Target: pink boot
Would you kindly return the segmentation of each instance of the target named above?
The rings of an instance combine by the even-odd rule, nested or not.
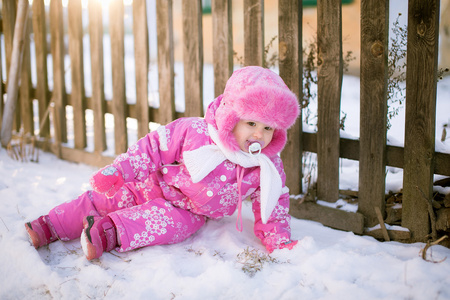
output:
[[[49,220],[48,214],[47,216],[42,216],[35,220],[31,222],[26,223],[25,226],[27,232],[30,240],[34,247],[37,249],[54,241],[58,239],[57,235],[52,226]]]
[[[112,250],[117,246],[117,242],[116,229],[114,224],[109,216],[101,217],[88,216],[83,219],[83,226],[84,228],[81,235],[81,241],[82,247],[87,259],[91,260],[95,258],[99,258],[104,252],[108,252]]]

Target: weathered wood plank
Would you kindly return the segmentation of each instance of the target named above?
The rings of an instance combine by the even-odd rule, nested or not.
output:
[[[190,1],[183,1],[182,9],[183,17],[183,51],[184,73],[185,107],[185,117],[203,116],[203,50],[202,17],[202,7],[201,0],[192,0]]]
[[[431,199],[433,188],[432,184],[435,159],[435,127],[437,71],[438,51],[439,9],[440,1],[436,0],[427,1],[409,0],[408,9],[408,26],[407,59],[408,70],[406,76],[406,85],[405,134],[403,192],[403,207],[402,226],[410,229],[413,240],[424,240],[430,231],[429,218],[427,207],[427,202],[424,197]]]
[[[386,138],[387,106],[388,53],[389,11],[389,1],[367,0],[361,0],[361,53],[360,64],[361,68],[360,93],[360,146],[359,169],[359,200],[358,210],[365,216],[366,226],[371,227],[378,223],[377,216],[373,207],[377,207],[384,215],[385,209],[385,183],[386,161]]]
[[[6,70],[6,85],[8,82],[9,75],[11,65],[12,53],[14,32],[15,24],[17,13],[17,1],[2,1],[2,27],[4,35],[5,50]],[[13,121],[12,128],[18,129],[18,125],[17,123],[20,119],[20,110],[15,110],[15,117]]]
[[[148,91],[149,52],[149,41],[147,25],[147,12],[146,1],[133,1],[133,31],[134,37],[135,59],[136,87],[136,103],[138,115],[137,119],[138,125],[138,139],[149,133],[149,114]]]
[[[2,124],[4,107],[4,97],[5,91],[2,80],[0,80],[0,133]],[[2,62],[3,60],[2,55],[2,51],[0,51],[0,78],[3,78],[3,67]]]
[[[411,236],[410,231],[406,230],[387,229],[388,237],[389,235],[390,240],[399,241],[405,241],[410,240]],[[383,234],[383,232],[381,228],[380,228],[364,232],[364,235],[368,235],[380,240],[384,239]]]
[[[37,76],[36,89],[36,97],[38,101],[39,113],[39,124],[43,124],[42,128],[39,128],[39,135],[42,137],[50,137],[50,120],[44,121],[44,117],[46,113],[50,100],[49,98],[48,81],[47,59],[48,51],[47,47],[46,28],[45,5],[43,0],[34,0],[32,6],[32,16],[35,50],[36,74],[40,74]]]
[[[318,149],[318,153],[317,157],[318,163],[317,194],[319,199],[327,201],[334,202],[338,199],[339,183],[339,174],[340,100],[342,81],[343,64],[342,55],[342,24],[341,1],[337,0],[317,0],[318,22],[317,40],[318,48],[318,131],[317,135]]]
[[[102,3],[98,1],[89,1],[89,22],[90,44],[92,84],[92,97],[91,102],[93,106],[94,128],[94,150],[97,152],[103,152],[106,148],[105,114],[106,110],[106,107],[104,91],[104,78],[103,43],[103,28],[102,7]]]
[[[74,147],[78,149],[82,149],[86,147],[86,129],[85,110],[86,106],[85,99],[84,74],[83,69],[83,40],[82,13],[81,0],[70,0],[68,4],[68,25],[69,47],[70,64],[71,74],[71,96],[73,108]]]
[[[340,157],[353,160],[359,160],[359,141],[345,138],[340,138]],[[403,168],[404,164],[404,160],[403,156],[404,150],[402,147],[388,145],[386,148],[386,165],[399,168]],[[436,152],[435,154],[436,162],[434,168],[434,174],[437,174],[446,176],[450,176],[450,154]],[[303,151],[307,151],[317,153],[317,134],[304,132],[302,134],[302,145]]]
[[[212,7],[213,31],[213,57],[214,79],[214,94],[216,98],[223,93],[227,81],[233,71],[233,46],[232,23],[232,0],[212,0]]]
[[[310,220],[319,222],[326,226],[337,229],[347,231],[351,231],[357,234],[363,234],[364,230],[364,216],[359,213],[349,212],[317,204],[313,202],[304,202],[300,204],[291,201],[291,205],[289,213],[296,218]]]
[[[265,66],[264,55],[264,0],[244,0],[244,64],[247,66],[255,65],[256,66]]]
[[[303,66],[302,53],[302,2],[297,0],[280,0],[278,5],[279,37],[279,69],[280,75],[288,86],[296,95],[298,99],[302,99],[302,70]],[[281,154],[282,159],[285,166],[286,178],[286,184],[289,188],[291,194],[300,194],[302,191],[302,145],[301,141],[302,121],[297,121],[295,125],[288,131],[288,137],[286,145]],[[298,120],[302,119],[301,112]]]
[[[125,77],[124,56],[125,52],[124,47],[124,5],[122,0],[111,0],[109,3],[109,23],[111,39],[111,56],[113,92],[113,104],[114,126],[115,149],[115,153],[118,154],[125,152],[127,149],[127,128],[126,119],[127,113],[125,83]]]
[[[175,118],[175,104],[174,81],[174,53],[173,30],[173,23],[172,0],[157,0],[156,4],[157,26],[158,71],[159,85],[159,99],[160,105],[158,110],[158,114],[155,114],[153,120],[158,123],[165,124],[171,121]]]
[[[54,118],[55,144],[59,144],[67,142],[67,130],[65,108],[67,102],[65,85],[64,48],[64,38],[63,34],[64,30],[63,23],[63,10],[61,1],[53,0],[50,3],[50,15],[51,49],[53,68],[53,94],[51,98],[55,105],[54,110]],[[60,157],[60,152],[56,154]]]
[[[30,45],[30,35],[32,26],[31,22],[27,22],[25,32],[23,43],[23,49],[20,80],[20,88],[18,98],[18,103],[20,103],[20,123],[18,118],[16,119],[19,130],[23,130],[23,133],[28,134],[34,135],[34,131],[33,112],[31,91],[32,87],[31,78],[31,68]],[[26,17],[29,18],[29,12]],[[16,118],[18,116],[16,113]]]
[[[7,98],[4,112],[4,116],[2,120],[1,137],[1,144],[3,147],[7,147],[12,137],[12,131],[13,129],[15,112],[20,110],[16,109],[18,100],[19,84],[21,73],[23,56],[25,45],[26,35],[28,24],[28,17],[29,3],[23,0],[19,2],[17,12],[17,19],[14,30],[14,35],[12,45],[10,69],[8,75],[7,94]],[[16,121],[20,120],[16,114]]]
[[[2,1],[2,31],[4,36],[5,50],[6,72],[8,73],[10,69],[11,60],[12,56],[13,40],[15,23],[17,12],[17,5],[16,1]],[[7,74],[7,78],[10,76]]]

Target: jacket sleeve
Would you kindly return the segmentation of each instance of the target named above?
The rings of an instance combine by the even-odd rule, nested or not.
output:
[[[291,242],[291,233],[290,222],[291,218],[289,214],[289,191],[287,187],[285,187],[285,175],[281,158],[276,157],[272,159],[281,177],[283,186],[283,194],[281,195],[275,208],[271,214],[266,224],[263,224],[261,217],[261,213],[260,208],[261,204],[260,199],[260,187],[251,195],[252,208],[255,218],[254,230],[255,234],[265,246],[270,253],[275,249],[284,248],[285,245]]]
[[[182,124],[186,121],[182,119],[178,119],[166,125],[158,127],[158,129],[148,134],[133,145],[124,153],[116,157],[113,163],[121,169],[125,182],[132,182],[143,181],[148,178],[149,174],[159,169],[162,165],[171,164],[179,160],[179,159],[184,138],[174,138],[185,136],[186,127]]]

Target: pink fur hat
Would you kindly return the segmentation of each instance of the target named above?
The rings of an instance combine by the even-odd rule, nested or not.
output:
[[[239,147],[232,131],[239,120],[241,119],[257,121],[264,123],[274,128],[274,133],[273,138],[269,145],[261,151],[267,155],[271,156],[281,152],[285,145],[287,137],[287,131],[295,122],[299,114],[299,105],[296,95],[292,93],[280,77],[274,72],[264,68],[255,66],[250,66],[236,70],[228,80],[223,94],[216,99],[209,107],[216,112],[214,117],[219,137],[226,147],[233,151],[238,151]]]

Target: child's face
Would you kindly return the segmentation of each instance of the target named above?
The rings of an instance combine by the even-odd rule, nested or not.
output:
[[[254,142],[260,143],[262,150],[271,142],[273,135],[274,129],[267,125],[258,121],[246,120],[241,119],[236,125],[232,131],[234,135],[241,150],[248,153],[249,151],[248,149],[250,144]]]

